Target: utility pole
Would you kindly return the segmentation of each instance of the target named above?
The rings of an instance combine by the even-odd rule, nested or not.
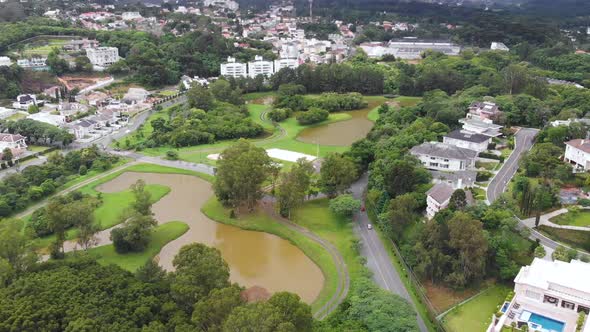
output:
[[[309,2],[309,7],[310,17],[310,21],[313,21],[313,13],[312,9],[313,5],[313,0],[308,0]]]

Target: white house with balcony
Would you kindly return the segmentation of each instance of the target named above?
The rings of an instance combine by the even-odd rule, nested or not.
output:
[[[443,143],[445,143],[459,147],[476,151],[477,152],[481,152],[486,151],[489,143],[491,143],[492,139],[491,137],[484,135],[470,132],[462,130],[456,130],[448,134],[443,137]]]
[[[514,297],[502,305],[498,315],[492,316],[492,322],[486,332],[500,332],[504,326],[510,326],[514,322],[518,328],[528,324],[528,331],[557,332],[576,332],[577,321],[582,311],[587,315],[590,311],[590,264],[577,260],[569,262],[557,261],[551,261],[535,258],[531,265],[522,267],[515,279]],[[590,332],[590,325],[587,319],[579,329],[583,332]]]
[[[455,189],[449,185],[445,183],[436,183],[427,193],[427,202],[426,215],[429,220],[433,218],[439,211],[447,207],[450,201],[450,199]]]
[[[266,77],[271,76],[274,72],[274,65],[272,61],[268,61],[264,60],[262,56],[255,56],[255,60],[248,63],[248,76],[254,78],[259,75],[262,75]]]
[[[410,151],[411,154],[418,158],[425,167],[432,170],[455,171],[461,171],[472,168],[474,165],[477,154],[476,151],[459,147],[445,143],[435,142],[426,142],[422,144],[414,147]]]
[[[590,140],[586,139],[574,139],[567,142],[565,142],[566,148],[564,156],[564,161],[574,165],[574,171],[586,171],[590,169]]]
[[[118,51],[118,48],[114,47],[99,47],[95,48],[90,48],[86,49],[86,54],[93,66],[101,68],[107,67],[115,63],[120,59]]]
[[[244,63],[236,62],[236,59],[232,57],[228,57],[227,62],[220,65],[220,70],[221,76],[239,78],[247,76],[247,65]]]
[[[24,110],[28,110],[29,106],[37,105],[37,100],[36,95],[32,94],[21,94],[23,95],[18,95],[15,102],[13,102],[13,108],[18,109]]]
[[[465,118],[458,121],[463,124],[462,126],[462,130],[491,137],[497,137],[502,135],[501,131],[502,127],[501,125],[494,124],[492,120],[488,119]]]

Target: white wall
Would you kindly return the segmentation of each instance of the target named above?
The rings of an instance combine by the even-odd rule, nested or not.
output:
[[[486,151],[487,149],[488,144],[489,140],[484,142],[480,143],[471,142],[448,137],[444,137],[443,139],[443,143],[447,143],[455,146],[480,152]]]

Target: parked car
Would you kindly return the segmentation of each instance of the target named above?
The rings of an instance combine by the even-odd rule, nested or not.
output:
[[[372,225],[373,224],[367,224],[368,231],[369,230],[371,230],[373,228]]]

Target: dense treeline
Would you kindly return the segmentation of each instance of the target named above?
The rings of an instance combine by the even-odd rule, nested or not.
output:
[[[45,18],[32,17],[23,22],[5,23],[0,23],[0,31],[3,31],[0,35],[0,52],[6,51],[8,46],[14,43],[33,37],[41,35],[86,35],[88,31],[71,27],[64,22]]]
[[[0,66],[0,99],[12,99],[19,95],[21,91],[20,82],[23,73],[23,69],[20,67],[14,65],[9,67],[5,66]]]
[[[50,195],[58,188],[71,179],[70,176],[78,174],[85,174],[87,170],[91,170],[103,171],[109,169],[112,165],[118,161],[118,157],[103,153],[95,146],[84,149],[70,152],[64,156],[59,153],[52,154],[44,164],[30,166],[22,170],[22,172],[8,175],[0,181],[0,216],[5,217],[10,215],[15,212],[22,210],[32,203]]]
[[[304,86],[308,93],[335,92],[341,93],[348,92],[355,92],[372,95],[383,93],[383,85],[384,77],[382,72],[371,66],[365,66],[361,65],[355,66],[345,63],[343,64],[321,64],[313,67],[309,65],[302,65],[295,69],[286,68],[281,70],[271,77],[271,86],[276,90],[280,85],[285,84],[294,83]]]
[[[134,275],[115,265],[102,266],[88,257],[83,257],[40,264],[28,264],[28,268],[11,275],[8,283],[0,285],[0,330],[39,331],[51,326],[54,330],[67,331],[71,330],[146,331],[183,331],[200,330],[217,331],[250,330],[254,325],[257,331],[311,331],[313,320],[310,307],[302,302],[297,295],[284,292],[276,293],[266,301],[246,303],[242,294],[243,288],[229,282],[229,268],[218,250],[199,244],[183,246],[174,259],[175,272],[166,272],[151,260]],[[24,254],[25,250],[18,248],[17,254]],[[31,298],[35,298],[36,306],[31,306]],[[0,261],[5,262],[1,252]]]

